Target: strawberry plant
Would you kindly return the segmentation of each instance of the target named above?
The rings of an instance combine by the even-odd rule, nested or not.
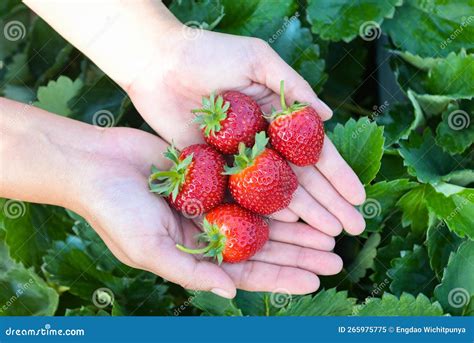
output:
[[[184,1],[172,0],[165,3],[181,21],[202,28],[237,35],[258,37],[264,40],[313,87],[320,97],[333,108],[334,116],[323,124],[325,132],[365,185],[367,199],[359,209],[368,223],[365,232],[359,237],[340,234],[334,250],[344,259],[344,270],[336,276],[321,277],[321,289],[314,294],[294,296],[282,288],[270,293],[239,291],[235,299],[228,300],[206,292],[189,292],[150,273],[129,267],[118,261],[88,224],[82,218],[66,209],[2,198],[0,205],[0,315],[192,315],[247,316],[420,315],[474,315],[474,100],[474,2],[463,0],[442,1],[404,0],[371,1],[287,0],[278,2],[262,0],[202,0]],[[17,0],[0,3],[0,92],[2,96],[98,126],[124,126],[151,131],[123,91],[87,58]],[[204,133],[226,131],[233,116],[232,102],[249,101],[235,94],[225,95],[231,103],[229,108],[217,96],[203,103],[200,120]],[[154,173],[167,184],[151,185],[174,201],[186,202],[175,191],[177,184],[184,183],[184,169],[197,167],[190,158],[179,157],[175,151],[169,154],[175,165],[170,172]],[[246,139],[236,166],[244,171],[251,158],[257,160],[272,152],[253,137],[267,125],[256,120],[242,134]],[[294,125],[314,125],[315,159],[319,154],[322,128],[318,118],[311,117],[308,123],[283,124],[280,130],[289,130]],[[207,237],[213,256],[226,255],[219,231],[210,220],[209,231],[217,231]],[[309,108],[297,104],[276,115],[274,126],[290,117],[294,119]],[[224,151],[236,153],[237,142],[228,147],[217,140],[209,143]],[[216,191],[214,207],[223,198],[222,186]],[[256,109],[250,104],[246,115],[252,117]],[[224,185],[224,177],[213,175]]]

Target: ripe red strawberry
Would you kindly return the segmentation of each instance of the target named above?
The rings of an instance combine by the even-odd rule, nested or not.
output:
[[[223,261],[229,263],[234,263],[247,260],[263,247],[269,236],[269,229],[268,225],[263,218],[235,204],[223,204],[206,213],[203,223],[204,232],[198,236],[200,241],[209,243],[205,248],[191,250],[180,245],[176,245],[182,251],[193,254],[204,254],[204,256],[214,257],[218,260],[219,264]]]
[[[203,214],[219,204],[223,201],[228,179],[227,175],[223,175],[225,162],[223,156],[218,153],[215,149],[205,144],[197,144],[186,147],[179,155],[174,146],[170,146],[164,156],[173,162],[171,169],[167,171],[161,171],[152,165],[152,173],[149,178],[149,184],[151,191],[165,197],[170,204],[176,209],[182,212],[186,217],[196,217]]]
[[[276,152],[269,148],[265,148],[268,142],[264,130],[256,135],[254,148],[247,148],[242,143],[239,147],[239,154],[235,156],[234,167],[230,168],[226,166],[226,174],[230,174],[229,184],[230,191],[233,197],[241,206],[259,214],[266,215],[273,213],[288,206],[298,185],[297,178],[287,162]]]
[[[266,129],[268,125],[267,121],[263,118],[263,114],[257,103],[250,97],[242,93],[235,91],[228,91],[215,98],[215,93],[211,93],[210,98],[202,98],[203,107],[192,111],[193,113],[200,114],[196,117],[196,121],[200,124],[206,142],[214,147],[219,151],[225,154],[237,154],[239,142],[244,142],[246,146],[252,146],[254,143],[254,138],[256,133]]]
[[[272,147],[282,155],[286,159],[296,165],[301,166],[313,165],[318,161],[323,146],[324,138],[324,128],[322,120],[314,109],[307,104],[301,103],[295,103],[288,107],[285,102],[283,84],[281,80],[280,94],[282,111],[274,112],[271,117],[274,119],[269,126],[268,133]]]

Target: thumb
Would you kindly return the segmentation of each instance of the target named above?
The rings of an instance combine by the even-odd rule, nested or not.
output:
[[[271,48],[269,44],[261,40],[255,40],[254,56],[258,60],[254,64],[254,74],[256,78],[255,82],[263,84],[277,94],[280,94],[280,82],[284,79],[285,87],[285,100],[289,105],[295,101],[309,103],[318,113],[323,120],[331,119],[332,114],[332,110],[321,100],[317,96],[307,81],[300,75],[289,65]]]

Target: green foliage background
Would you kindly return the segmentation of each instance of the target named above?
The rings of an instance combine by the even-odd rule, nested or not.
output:
[[[345,269],[336,276],[322,278],[322,290],[312,296],[240,292],[233,302],[205,292],[190,293],[149,273],[130,268],[117,261],[90,227],[82,219],[64,209],[3,199],[0,204],[0,315],[299,315],[474,315],[474,166],[472,144],[474,140],[474,0],[387,0],[334,1],[328,0],[286,1],[264,0],[167,1],[167,5],[183,23],[233,34],[259,37],[265,40],[314,87],[318,94],[336,111],[333,119],[326,123],[326,129],[341,153],[365,183],[368,199],[360,209],[367,220],[367,230],[361,237],[339,236],[336,250],[345,260]],[[18,20],[25,28],[24,37],[13,42],[0,35],[0,93],[4,96],[89,123],[98,110],[113,112],[115,125],[148,129],[122,90],[86,58],[17,0],[7,0],[0,3],[0,27],[3,31],[8,23]],[[104,308],[92,304],[93,293],[102,288],[111,289],[115,298],[113,304]]]

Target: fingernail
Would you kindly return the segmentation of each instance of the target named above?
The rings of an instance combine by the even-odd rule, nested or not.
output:
[[[219,288],[214,288],[210,290],[212,291],[211,292],[219,296],[230,299],[232,298],[231,294],[227,291]]]
[[[318,101],[321,107],[320,107],[323,112],[325,113],[327,118],[329,118],[331,117],[333,113],[332,109],[321,100],[318,97]]]

